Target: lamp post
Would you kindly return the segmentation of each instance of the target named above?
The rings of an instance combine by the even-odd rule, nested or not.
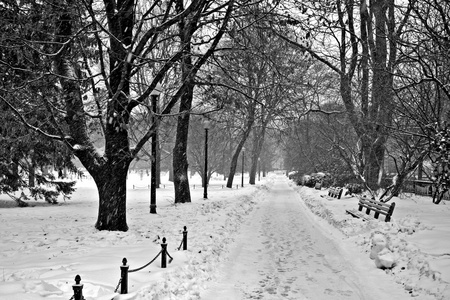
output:
[[[205,158],[204,165],[204,184],[203,182],[204,189],[204,193],[203,197],[204,199],[208,199],[207,194],[207,186],[208,158],[208,131],[210,127],[211,123],[210,120],[206,119],[205,119],[203,123],[203,124],[205,131],[205,141],[204,156],[205,154],[204,160]]]
[[[151,137],[151,172],[150,195],[150,214],[156,214],[156,184],[156,168],[157,146],[157,127],[155,126],[154,130]],[[161,92],[161,86],[158,82],[156,86],[151,93],[151,104],[153,115],[152,121],[157,123],[157,118],[156,118],[158,99]]]
[[[241,187],[244,187],[244,161],[245,153],[245,149],[243,146],[242,151],[242,170],[241,183]]]

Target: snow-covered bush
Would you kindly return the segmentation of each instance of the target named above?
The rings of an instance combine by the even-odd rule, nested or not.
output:
[[[346,184],[345,187],[347,190],[346,194],[361,194],[364,190],[364,186],[362,184],[354,183],[349,183],[351,184]]]
[[[309,187],[314,187],[317,181],[318,180],[314,177],[309,175],[304,175],[302,181],[303,181],[303,185]]]

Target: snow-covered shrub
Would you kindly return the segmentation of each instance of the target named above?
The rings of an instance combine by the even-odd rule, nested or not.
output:
[[[326,175],[321,178],[322,187],[328,187],[332,186],[334,181],[332,177],[330,177],[332,176],[328,174],[324,174]]]
[[[351,184],[346,184],[345,187],[347,190],[346,194],[361,194],[364,190],[364,186],[362,184],[354,183],[349,183]]]
[[[307,175],[303,177],[303,185],[309,187],[314,187],[317,181],[317,179],[316,178],[312,176]]]

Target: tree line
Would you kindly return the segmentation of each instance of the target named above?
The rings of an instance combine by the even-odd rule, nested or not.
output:
[[[244,148],[248,159],[250,182],[254,184],[258,167],[262,164],[265,171],[283,150],[285,167],[312,170],[332,167],[364,182],[369,190],[376,191],[382,182],[386,157],[395,162],[398,177],[403,180],[424,161],[435,160],[443,175],[447,169],[431,144],[447,130],[444,124],[448,117],[448,38],[449,4],[431,0],[412,0],[397,4],[392,0],[360,1],[234,0],[212,1],[157,0],[152,2],[132,0],[67,0],[58,2],[26,0],[22,1],[1,1],[0,69],[1,74],[0,99],[3,123],[0,128],[2,142],[0,164],[2,192],[10,192],[19,187],[19,168],[32,175],[39,165],[52,164],[62,169],[73,168],[71,157],[76,156],[96,182],[99,195],[99,208],[96,229],[127,231],[126,212],[126,177],[132,161],[146,155],[154,163],[169,155],[175,190],[175,203],[190,202],[188,168],[197,169],[205,177],[217,170],[227,178],[227,186],[231,187]],[[213,120],[214,138],[210,174],[203,174],[201,154],[202,134],[201,119]],[[160,158],[149,155],[148,142],[154,135],[159,140]],[[155,105],[151,100],[157,89],[160,94]]]

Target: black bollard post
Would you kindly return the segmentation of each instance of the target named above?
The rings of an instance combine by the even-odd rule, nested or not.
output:
[[[123,257],[122,264],[120,267],[121,271],[121,287],[120,294],[127,294],[128,292],[128,271],[129,267],[127,264],[127,259]]]
[[[166,250],[167,252],[167,246],[166,239],[167,238],[163,237],[161,247],[162,247],[161,256],[161,268],[166,268],[167,263],[167,259],[166,254],[167,256]]]
[[[184,226],[183,237],[183,250],[187,250],[187,232],[188,234],[187,228],[188,227]]]
[[[72,286],[73,288],[74,293],[73,298],[75,300],[83,300],[82,290],[83,288],[83,284],[80,284],[81,279],[80,275],[76,275],[75,278],[75,284]]]

